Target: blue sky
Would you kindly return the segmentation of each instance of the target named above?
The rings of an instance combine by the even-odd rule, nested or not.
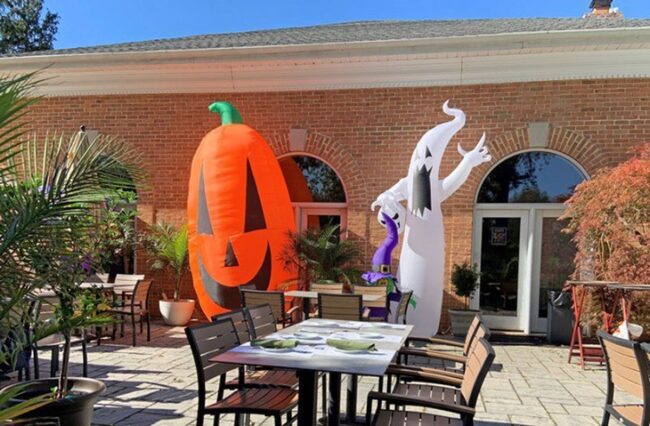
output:
[[[580,17],[588,10],[589,0],[401,0],[292,0],[259,1],[255,0],[188,0],[182,1],[156,0],[45,0],[45,6],[60,15],[60,25],[55,48],[63,48],[185,36],[189,35],[244,31],[365,20],[396,19],[455,19],[508,17],[512,18],[535,17]],[[639,18],[650,17],[650,0],[614,0],[614,6],[619,7],[627,18]]]

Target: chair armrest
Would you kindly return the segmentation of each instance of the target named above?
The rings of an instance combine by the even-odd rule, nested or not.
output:
[[[371,391],[368,395],[368,403],[367,405],[370,409],[372,400],[383,401],[394,404],[408,406],[408,405],[424,407],[438,409],[460,414],[471,415],[475,415],[475,409],[462,405],[456,405],[442,401],[427,400],[414,398],[412,397],[388,393],[382,393],[375,391]]]
[[[465,356],[438,351],[417,348],[407,347],[402,347],[399,351],[399,355],[408,355],[439,359],[451,361],[460,363],[465,364],[467,359]]]
[[[428,344],[437,344],[451,346],[460,348],[464,348],[464,342],[445,338],[435,337],[408,337],[406,340],[406,346],[413,342],[423,343]]]
[[[421,369],[410,368],[398,365],[390,365],[385,374],[408,378],[416,381],[420,381],[428,383],[434,383],[447,385],[455,387],[460,387],[462,384],[463,376],[454,373],[437,370],[431,368]]]

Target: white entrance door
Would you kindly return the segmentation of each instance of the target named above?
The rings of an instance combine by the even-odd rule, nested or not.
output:
[[[565,208],[562,204],[520,204],[486,208],[484,205],[477,209],[474,216],[473,261],[481,271],[480,287],[472,299],[471,308],[480,310],[490,328],[526,332],[546,332],[548,291],[559,291],[573,272],[574,268],[575,246],[568,235],[560,231],[566,226],[566,221],[558,221]]]
[[[528,305],[530,285],[526,265],[529,252],[528,248],[529,232],[529,215],[527,211],[519,210],[478,210],[475,215],[473,260],[481,272],[480,286],[471,301],[471,308],[480,310],[489,328],[515,330],[524,330],[528,319]]]
[[[574,260],[576,253],[576,246],[571,240],[571,236],[561,231],[567,224],[566,220],[558,221],[558,217],[564,212],[563,208],[557,209],[536,209],[534,213],[535,221],[533,256],[534,262],[532,270],[531,315],[531,332],[545,332],[547,323],[547,304],[549,291],[559,291],[574,271]]]

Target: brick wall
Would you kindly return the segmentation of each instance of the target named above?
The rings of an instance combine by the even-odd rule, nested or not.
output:
[[[305,150],[322,158],[335,168],[343,180],[348,193],[350,235],[363,242],[364,256],[368,259],[385,234],[368,209],[375,196],[405,175],[412,150],[422,133],[434,125],[449,119],[441,112],[441,104],[451,98],[451,105],[462,108],[467,116],[467,125],[452,142],[443,160],[441,175],[449,173],[460,159],[454,143],[460,142],[466,150],[473,147],[483,131],[487,131],[489,147],[495,160],[529,147],[527,128],[529,122],[545,121],[551,124],[550,148],[572,156],[591,174],[600,167],[615,164],[625,159],[630,148],[650,139],[650,116],[646,110],[650,100],[650,79],[633,80],[592,80],[492,85],[272,93],[143,95],[46,98],[32,108],[30,119],[35,131],[43,135],[45,131],[74,132],[82,124],[106,134],[121,136],[143,151],[142,167],[149,173],[148,185],[140,190],[141,220],[147,224],[160,219],[177,223],[183,222],[190,165],[194,151],[204,134],[219,124],[219,118],[206,110],[213,100],[228,100],[238,108],[247,124],[258,130],[271,144],[278,155],[288,151],[287,133],[290,128],[308,128],[308,138]],[[491,166],[483,165],[474,171],[467,184],[444,204],[447,246],[446,275],[448,279],[450,265],[470,258],[473,201],[480,181]],[[444,308],[457,304],[453,296],[445,294]],[[185,296],[192,297],[191,285],[186,285]],[[162,278],[158,276],[158,295]]]

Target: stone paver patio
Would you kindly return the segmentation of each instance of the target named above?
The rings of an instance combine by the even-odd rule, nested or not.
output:
[[[171,328],[160,325],[153,325],[151,342],[147,343],[144,334],[139,336],[137,348],[131,347],[128,326],[126,337],[113,342],[106,338],[99,347],[92,343],[89,347],[89,375],[105,382],[108,388],[96,406],[94,425],[187,425],[195,423],[197,395],[196,374],[190,350],[182,327]],[[481,393],[476,424],[480,425],[507,424],[538,425],[550,424],[563,425],[580,425],[599,424],[605,395],[605,369],[596,365],[583,370],[566,362],[567,350],[563,347],[495,344],[496,360]],[[365,413],[365,394],[378,384],[375,378],[362,378],[359,388],[359,413]],[[72,373],[81,375],[81,351],[75,351],[72,358]],[[252,416],[251,424],[272,424],[261,417]],[[50,370],[43,352],[42,373]],[[222,419],[222,424],[232,424],[232,416]],[[216,392],[216,382],[207,387],[210,392]]]

